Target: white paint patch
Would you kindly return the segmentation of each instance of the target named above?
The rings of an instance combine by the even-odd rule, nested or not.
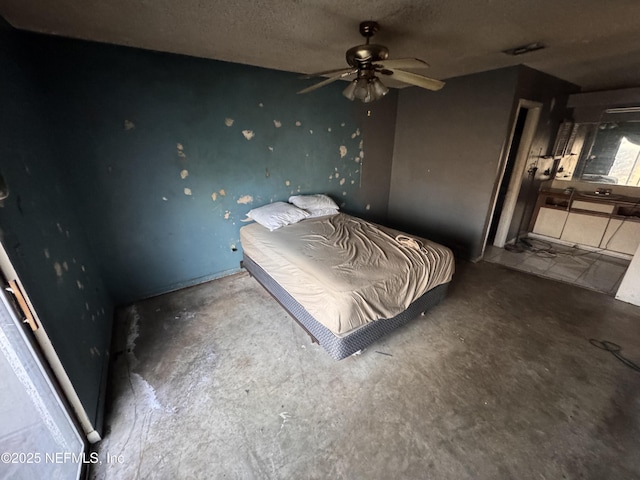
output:
[[[331,127],[328,127],[327,130],[329,132],[333,131],[332,130]]]
[[[345,125],[345,124],[343,121],[341,124],[341,127],[344,127]]]
[[[162,197],[163,202],[164,201],[168,201],[167,197]]]
[[[242,133],[244,137],[248,140],[251,140],[253,137],[254,139],[255,134],[252,130],[243,130]]]
[[[333,179],[333,175],[330,175],[329,178],[331,181]]]
[[[86,272],[86,269],[84,265],[81,265],[81,268],[82,272]]]
[[[288,180],[286,180],[285,183],[286,186],[290,186],[291,182]]]
[[[220,189],[219,192],[220,195],[222,196],[226,196],[226,193],[224,189]]]
[[[183,145],[181,143],[177,143],[176,147],[178,151],[183,151],[184,149]]]
[[[370,204],[367,204],[365,208],[366,210],[370,210],[371,207]]]
[[[339,178],[339,173],[337,172],[334,174],[335,178]]]
[[[60,223],[56,223],[56,225],[58,229],[59,232],[62,233],[63,233],[63,229]]]
[[[359,145],[359,149],[362,150],[363,148],[363,139],[361,139]]]
[[[58,262],[55,262],[53,266],[54,269],[58,277],[62,277],[63,273],[63,269],[62,265]]]
[[[224,215],[224,219],[228,219],[227,220],[230,218],[231,212],[227,210]]]
[[[188,196],[191,196],[192,194],[192,190],[190,188],[186,187],[184,189],[184,194]]]
[[[313,134],[313,130],[310,129],[309,132],[311,134]]]
[[[259,103],[258,105],[261,109],[262,107],[263,109],[264,105],[263,103]]]
[[[253,202],[253,197],[250,195],[245,195],[241,197],[237,200],[238,205],[239,204],[248,204]]]
[[[358,163],[362,160],[358,157],[355,157],[354,160],[357,164]]]
[[[299,121],[296,121],[295,124],[295,126],[299,127],[303,124]]]
[[[350,180],[352,181],[350,182],[352,185],[356,183],[355,182],[354,180]]]
[[[224,122],[227,127],[231,127],[234,123],[234,119],[230,118],[225,118],[225,120]]]
[[[347,155],[347,150],[346,146],[342,145],[339,147],[340,157],[343,158]]]
[[[43,251],[45,258],[49,259],[50,257],[50,253],[48,249],[49,248],[45,248]]]
[[[71,231],[67,230],[65,232],[66,237],[69,238],[70,238],[70,232]]]
[[[274,125],[276,128],[280,128],[282,125],[281,121],[277,120],[274,119],[273,121]]]
[[[124,121],[124,129],[128,131],[129,130],[131,130],[135,128],[135,124],[131,121],[126,119]]]
[[[344,191],[342,192],[343,196],[346,196],[348,194],[346,193],[348,192]]]
[[[364,151],[362,150],[360,150],[359,154],[360,158],[362,158],[363,160],[364,156]]]
[[[69,271],[69,267],[67,262],[65,260],[62,265],[65,271]]]
[[[351,136],[352,139],[355,139],[356,138],[356,134],[354,133],[352,133]]]
[[[217,192],[213,192],[211,196],[212,200],[215,202],[217,199],[217,194],[218,196]]]
[[[90,309],[89,303],[87,302],[85,302],[85,307],[88,312]]]
[[[76,283],[79,290],[83,290],[84,289],[84,285],[78,280],[77,279]]]
[[[189,173],[188,170],[184,169],[182,171],[181,169],[180,176],[182,180],[183,178],[183,180],[188,177]]]
[[[345,178],[342,178],[339,183],[340,185],[344,185],[345,183]]]
[[[268,146],[268,149],[273,152],[274,151],[274,147],[270,146]]]

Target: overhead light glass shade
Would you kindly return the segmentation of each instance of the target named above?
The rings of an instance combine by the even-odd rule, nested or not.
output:
[[[365,77],[361,77],[354,80],[344,89],[343,94],[345,97],[352,101],[357,98],[364,103],[369,103],[385,96],[390,90],[376,77],[374,76],[369,78]]]
[[[372,85],[375,98],[373,99],[377,100],[385,96],[389,91],[388,87],[387,87],[376,77],[372,80]]]
[[[355,99],[355,92],[356,88],[357,80],[353,80],[343,91],[343,95],[347,98],[352,101]]]

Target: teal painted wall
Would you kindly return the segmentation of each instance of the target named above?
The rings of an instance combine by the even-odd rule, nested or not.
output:
[[[110,292],[119,304],[190,285],[238,270],[241,257],[239,230],[249,209],[272,201],[287,200],[292,193],[328,193],[348,212],[379,221],[386,216],[397,96],[395,91],[382,101],[370,106],[350,102],[342,96],[343,81],[304,96],[295,93],[306,85],[296,74],[163,53],[32,35],[30,39],[44,84],[51,127],[55,129],[59,169],[66,177]]]
[[[101,423],[101,396],[105,393],[101,386],[105,379],[113,315],[113,304],[102,281],[100,270],[89,247],[84,229],[73,208],[80,200],[67,187],[63,173],[57,167],[58,142],[50,129],[42,89],[37,73],[33,69],[32,56],[21,35],[12,31],[0,18],[0,136],[0,171],[9,187],[10,195],[0,203],[0,239],[21,279],[40,319],[88,414],[98,428]]]

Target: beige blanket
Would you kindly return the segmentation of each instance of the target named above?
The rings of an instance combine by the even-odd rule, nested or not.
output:
[[[271,232],[255,222],[241,228],[240,237],[244,252],[276,281],[317,320],[339,336],[345,335],[369,322],[396,316],[427,291],[451,280],[454,269],[454,257],[448,248],[421,238],[408,236],[345,214],[307,219]]]

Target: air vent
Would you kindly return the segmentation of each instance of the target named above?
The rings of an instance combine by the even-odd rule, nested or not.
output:
[[[533,43],[517,47],[510,49],[504,50],[501,52],[508,55],[515,56],[521,55],[546,48],[544,44],[540,42]]]

